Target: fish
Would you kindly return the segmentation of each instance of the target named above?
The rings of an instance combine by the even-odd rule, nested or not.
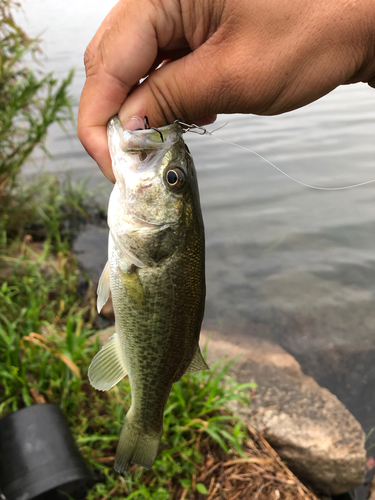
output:
[[[204,313],[206,287],[205,282],[205,251],[204,228],[199,196],[196,170],[190,152],[183,139],[183,128],[178,122],[164,127],[132,131],[124,130],[119,119],[116,115],[109,122],[107,127],[108,143],[116,182],[110,197],[108,209],[109,240],[108,245],[108,261],[99,280],[97,306],[99,313],[111,293],[115,317],[116,332],[94,357],[88,371],[89,382],[95,389],[107,391],[128,374],[132,399],[120,435],[115,458],[115,470],[121,474],[132,462],[149,469],[154,465],[163,431],[163,412],[173,384],[186,373],[209,369],[199,348],[199,336]]]

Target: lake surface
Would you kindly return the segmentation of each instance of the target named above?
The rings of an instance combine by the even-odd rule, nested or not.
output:
[[[344,191],[318,191],[298,185],[252,154],[209,137],[186,134],[185,138],[193,155],[198,172],[207,243],[207,302],[204,326],[222,331],[229,336],[252,335],[276,341],[297,358],[305,372],[336,394],[359,420],[367,432],[375,424],[375,184]],[[322,186],[342,186],[375,179],[375,90],[361,84],[339,88],[324,98],[302,109],[278,117],[239,116],[219,117],[217,126],[229,123],[214,135],[253,149],[289,174],[306,183]],[[18,16],[30,35],[42,34],[44,51],[48,58],[42,69],[63,77],[73,65],[77,69],[72,91],[77,106],[84,79],[83,54],[87,44],[107,12],[115,2],[68,0],[56,3],[49,0],[22,0],[26,16]],[[87,179],[102,199],[106,200],[112,187],[83,149],[73,132],[68,137],[55,126],[48,137],[47,146],[55,158],[51,161],[41,153],[34,155],[35,163],[28,166],[28,172],[37,171],[42,163],[46,169],[56,172],[72,171],[74,177]],[[91,231],[81,236],[78,245],[97,272],[106,261],[106,231]]]

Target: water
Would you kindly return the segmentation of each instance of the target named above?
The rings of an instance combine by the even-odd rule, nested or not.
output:
[[[366,432],[375,425],[375,263],[374,205],[375,184],[347,191],[323,192],[304,188],[286,178],[256,156],[208,137],[185,134],[198,170],[207,242],[207,302],[204,326],[225,332],[229,336],[239,334],[260,336],[278,342],[298,359],[304,371],[337,395],[360,421]],[[302,109],[277,117],[240,116],[220,117],[217,124],[229,123],[216,135],[253,149],[293,176],[307,183],[323,186],[342,186],[375,178],[375,90],[360,84],[340,88],[324,98]],[[58,3],[45,0],[23,0],[27,18],[19,17],[30,35],[43,34],[43,48],[49,59],[44,65],[45,70],[54,70],[60,78],[73,66],[77,67],[72,93],[77,104],[84,80],[83,57],[84,49],[106,13],[115,2],[68,0]],[[101,198],[106,199],[112,187],[85,152],[73,133],[67,137],[56,126],[49,135],[47,146],[54,155],[52,162],[39,153],[28,167],[29,172],[39,169],[42,162],[48,170],[60,172],[71,170],[75,176],[87,179],[91,186],[98,186]],[[105,263],[106,233],[90,230],[78,242],[96,272]]]

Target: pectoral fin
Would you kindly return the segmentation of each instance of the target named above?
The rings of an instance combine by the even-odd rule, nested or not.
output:
[[[99,279],[97,293],[98,297],[97,302],[97,308],[99,314],[103,307],[109,298],[110,290],[110,273],[108,260]]]
[[[91,363],[88,371],[88,375],[91,385],[96,389],[104,391],[108,390],[118,383],[121,379],[127,375],[127,370],[121,355],[119,340],[117,334],[114,334],[110,339],[110,341],[96,354]]]
[[[185,373],[185,374],[190,373],[201,370],[208,370],[209,368],[202,355],[200,349],[199,345],[198,345],[194,356],[190,364]]]

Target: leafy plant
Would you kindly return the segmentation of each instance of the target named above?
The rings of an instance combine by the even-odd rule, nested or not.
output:
[[[15,22],[11,10],[20,6],[14,0],[0,0],[0,151],[0,186],[2,190],[2,199],[7,193],[5,187],[11,189],[23,164],[37,145],[44,149],[43,143],[49,126],[56,122],[63,126],[66,120],[72,120],[71,100],[68,95],[67,90],[73,78],[73,70],[69,73],[68,77],[59,82],[51,73],[39,77],[24,61],[25,56],[35,57],[40,51],[38,40],[29,38],[23,30]]]
[[[0,208],[0,233],[5,234],[8,241],[21,240],[25,234],[30,235],[34,241],[41,241],[48,240],[55,252],[65,251],[69,249],[74,238],[86,223],[94,219],[99,221],[105,219],[105,211],[97,201],[92,193],[88,190],[84,181],[72,181],[71,177],[67,175],[60,179],[56,175],[46,174],[39,174],[27,180],[27,184],[14,187],[3,215]]]
[[[20,6],[15,0],[0,0],[0,233],[5,231],[8,240],[22,235],[24,226],[38,208],[41,195],[36,199],[35,192],[30,187],[26,188],[20,187],[19,176],[22,166],[38,145],[48,154],[44,146],[44,142],[49,126],[54,123],[59,123],[63,128],[66,121],[74,122],[68,89],[73,77],[73,70],[60,83],[51,73],[44,75],[32,69],[25,59],[35,58],[41,53],[38,40],[29,38],[15,22],[11,11]],[[50,197],[55,196],[54,189],[57,183],[49,182],[42,192],[46,195],[46,188],[51,190]],[[55,233],[54,239],[59,248],[58,236],[55,228],[51,228]],[[57,217],[52,217],[52,222],[56,222]],[[51,220],[47,217],[44,222]]]

